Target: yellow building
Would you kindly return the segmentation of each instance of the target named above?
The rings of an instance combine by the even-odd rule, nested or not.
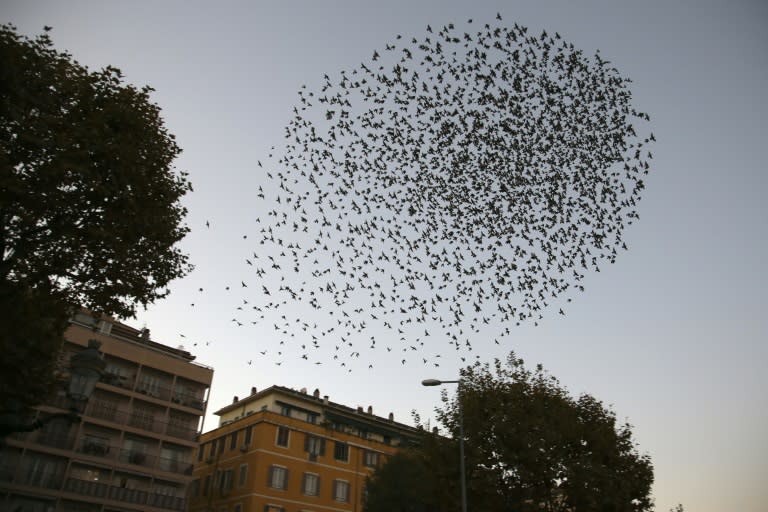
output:
[[[100,350],[106,365],[105,372],[85,407],[81,422],[72,424],[65,418],[54,419],[38,431],[9,435],[0,455],[0,510],[39,512],[158,512],[187,510],[187,490],[192,479],[192,465],[213,373],[212,369],[194,362],[194,357],[183,349],[169,347],[150,340],[148,331],[135,329],[112,319],[81,312],[70,320],[59,362],[59,378],[65,380],[70,357],[87,346],[90,338],[101,342]],[[44,404],[36,408],[35,414],[40,418],[67,410],[70,404],[63,388]]]
[[[354,409],[330,401],[317,390],[310,394],[278,386],[273,386],[260,392],[253,388],[250,396],[232,403],[216,412],[220,419],[220,427],[203,435],[194,470],[195,481],[190,501],[190,512],[301,512],[362,511],[366,478],[385,458],[416,437],[416,428],[394,421],[392,414],[382,418],[373,414],[371,407]]]

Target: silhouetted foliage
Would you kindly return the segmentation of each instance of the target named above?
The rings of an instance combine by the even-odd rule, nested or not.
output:
[[[365,512],[431,512],[441,510],[440,504],[445,501],[445,495],[442,491],[439,475],[430,465],[432,461],[424,456],[424,452],[407,450],[393,455],[384,465],[380,467],[367,483],[367,494],[365,508]]]
[[[150,89],[124,84],[119,69],[109,67],[93,73],[75,61],[70,54],[55,49],[47,33],[32,39],[19,35],[11,24],[0,26],[0,224],[0,291],[5,298],[19,293],[26,300],[85,307],[122,317],[134,315],[137,305],[145,305],[167,295],[166,284],[190,271],[186,256],[175,246],[189,230],[182,224],[186,211],[178,201],[191,188],[185,174],[175,172],[171,164],[181,150],[163,125],[159,107],[149,100]],[[47,350],[61,340],[61,328],[56,338],[35,346],[21,335],[26,327],[14,322],[7,336],[17,351],[27,349],[27,359],[54,355]],[[53,336],[64,307],[45,320]],[[15,382],[17,377],[3,373],[3,381]],[[30,303],[27,313],[36,310]]]
[[[642,512],[654,509],[650,495],[653,470],[649,456],[638,453],[629,424],[617,425],[615,414],[594,397],[586,394],[574,398],[550,375],[539,366],[533,371],[526,369],[523,362],[512,353],[505,363],[496,359],[494,365],[477,363],[462,370],[462,384],[456,397],[443,393],[443,405],[436,410],[438,420],[452,435],[451,439],[425,433],[424,442],[406,457],[423,462],[418,467],[429,468],[414,485],[417,492],[427,481],[429,487],[448,495],[439,497],[440,510],[448,511],[459,510],[459,466],[458,462],[459,400],[463,403],[468,500],[471,510],[513,510],[517,512],[538,511]],[[385,466],[373,478],[368,510],[376,512],[380,496],[410,498],[412,491],[393,487],[407,485],[392,477],[396,473]]]
[[[67,325],[69,309],[66,303],[59,297],[47,290],[28,289],[13,283],[4,282],[0,288],[0,310],[3,314],[3,326],[0,330],[0,374],[2,381],[0,388],[0,411],[13,407],[35,404],[50,391],[53,381],[53,374],[56,356],[62,344],[62,334]]]

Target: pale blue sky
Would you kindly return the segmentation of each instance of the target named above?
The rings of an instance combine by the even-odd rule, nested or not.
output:
[[[630,248],[614,265],[586,277],[586,293],[576,296],[565,317],[550,313],[539,326],[517,327],[502,347],[485,338],[473,341],[485,361],[514,349],[531,364],[541,363],[575,393],[588,392],[608,403],[633,424],[640,449],[651,454],[656,470],[655,498],[662,512],[681,501],[690,512],[763,511],[768,500],[764,479],[768,472],[768,392],[765,300],[768,262],[765,151],[768,141],[768,4],[759,1],[683,2],[490,2],[284,2],[277,6],[253,2],[48,2],[3,0],[1,16],[29,35],[51,24],[54,43],[94,69],[109,64],[120,67],[130,82],[153,86],[167,124],[185,150],[177,165],[189,172],[196,191],[186,199],[192,232],[184,243],[198,269],[186,279],[174,284],[172,296],[128,323],[147,324],[157,342],[184,346],[216,369],[210,409],[214,410],[255,386],[318,387],[333,400],[353,406],[362,405],[409,423],[412,408],[427,416],[439,400],[439,391],[419,384],[424,377],[455,378],[460,364],[438,340],[424,350],[447,353],[439,369],[380,357],[372,370],[361,367],[350,373],[288,357],[281,366],[258,352],[274,346],[273,330],[268,327],[237,328],[230,321],[240,298],[224,292],[224,287],[249,276],[244,259],[254,248],[242,235],[252,232],[261,213],[252,192],[264,179],[254,164],[280,143],[301,83],[317,87],[323,74],[356,66],[399,34],[421,36],[426,25],[491,21],[499,11],[507,22],[517,22],[535,31],[556,31],[590,55],[595,49],[633,80],[634,103],[649,114],[656,139],[652,172],[639,208],[640,220],[624,234]]]

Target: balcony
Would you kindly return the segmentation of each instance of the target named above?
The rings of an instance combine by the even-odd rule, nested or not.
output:
[[[121,388],[129,390],[133,388],[135,377],[132,375],[129,376],[111,372],[108,370],[100,377],[99,381],[102,383]]]
[[[192,475],[193,466],[191,463],[181,460],[178,458],[167,458],[159,457],[157,461],[157,469],[173,473],[189,475]]]
[[[141,489],[132,489],[111,485],[96,481],[90,481],[73,478],[68,478],[65,483],[64,488],[65,491],[95,498],[111,500],[124,503],[129,503],[161,508],[178,511],[184,511],[186,507],[186,499],[178,497],[155,493]]]
[[[172,402],[183,406],[192,408],[199,411],[204,411],[205,407],[205,402],[199,398],[199,395],[180,393],[174,394],[171,400]]]
[[[115,454],[112,453],[112,447],[108,444],[90,441],[87,439],[81,441],[77,448],[77,452],[92,456],[113,459]]]
[[[161,413],[153,414],[149,414],[144,411],[135,411],[130,413],[125,411],[118,410],[116,403],[104,404],[103,401],[92,401],[86,412],[85,419],[87,421],[89,417],[103,420],[123,426],[128,426],[136,429],[165,435],[189,441],[196,441],[198,437],[197,429],[178,424],[176,421],[170,423],[159,420]]]

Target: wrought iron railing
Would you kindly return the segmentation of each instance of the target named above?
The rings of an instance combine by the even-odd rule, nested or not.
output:
[[[64,490],[73,493],[98,498],[122,502],[155,507],[178,511],[184,511],[186,506],[186,499],[165,494],[156,493],[143,489],[133,489],[111,485],[102,482],[90,481],[73,478],[68,478],[64,485]]]
[[[115,406],[105,407],[103,403],[95,402],[91,404],[90,403],[85,415],[123,425],[127,425],[135,428],[156,433],[165,434],[172,437],[193,441],[197,439],[198,433],[196,429],[183,426],[172,423],[160,421],[158,417],[149,415],[144,411],[128,412],[117,409],[117,404],[112,404]]]

